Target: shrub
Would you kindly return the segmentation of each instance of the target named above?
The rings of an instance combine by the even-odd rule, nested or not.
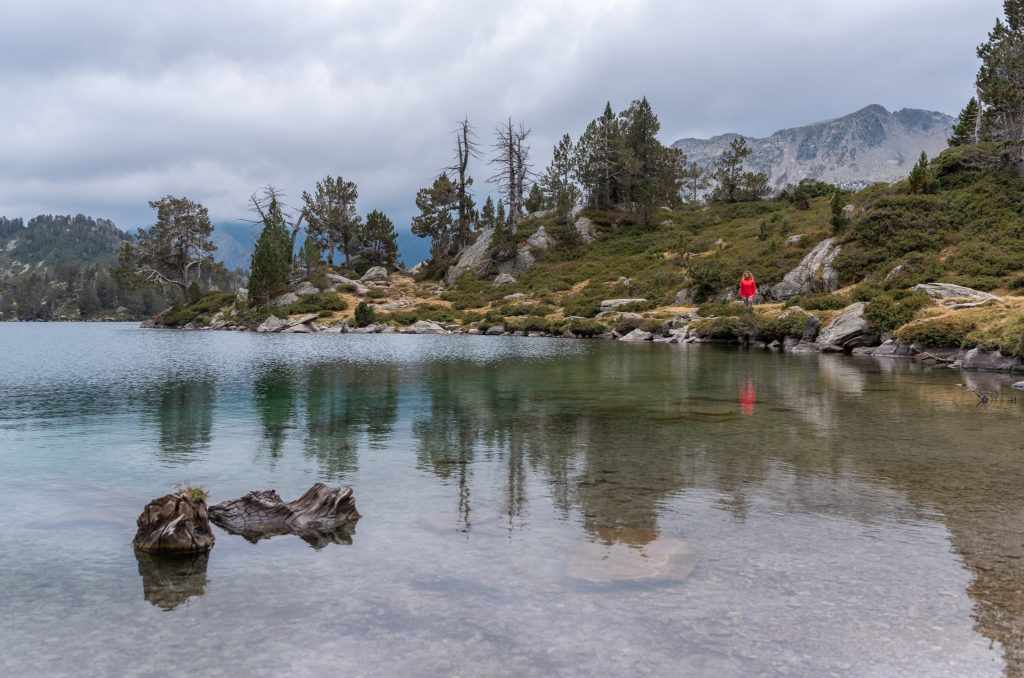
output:
[[[374,309],[364,301],[360,301],[358,305],[356,306],[354,314],[354,321],[357,327],[365,327],[375,322],[376,316]]]
[[[333,311],[342,311],[348,308],[347,302],[335,294],[328,292],[323,292],[305,297],[289,305],[281,310],[288,315],[314,313],[324,310]]]
[[[852,289],[850,293],[850,300],[854,302],[866,302],[870,301],[883,292],[882,287],[875,283],[871,282],[862,282]]]
[[[732,316],[720,316],[718,317],[696,320],[691,326],[696,334],[700,336],[715,339],[734,339],[747,333],[747,327],[740,317]]]
[[[851,303],[850,297],[824,292],[801,295],[793,298],[786,302],[785,306],[797,306],[809,310],[838,310],[844,308]]]
[[[1008,281],[1007,285],[1009,289],[1014,290],[1024,290],[1024,276],[1016,276]]]
[[[968,338],[968,334],[976,327],[975,322],[961,315],[947,315],[942,317],[924,319],[906,324],[898,329],[895,333],[896,338],[905,343],[919,343],[932,346],[955,347],[965,347],[972,343]]]
[[[740,311],[740,307],[736,303],[730,302],[709,302],[698,305],[698,315],[705,318],[715,316],[734,316]]]
[[[953,279],[953,283],[963,286],[983,291],[989,291],[997,288],[1002,284],[1002,280],[998,277],[990,276],[977,275],[975,276],[958,276]]]
[[[571,318],[565,326],[565,330],[580,336],[590,337],[606,332],[606,327],[597,321],[585,318]]]
[[[369,299],[377,300],[386,298],[386,294],[385,291],[379,288],[374,287],[369,289],[366,295]]]
[[[802,337],[805,326],[807,315],[796,312],[789,312],[776,316],[761,314],[755,314],[752,319],[754,332],[758,340],[768,342],[776,340],[783,341],[787,336]]]
[[[883,332],[891,332],[911,321],[918,310],[933,304],[932,298],[925,294],[913,293],[908,290],[892,290],[874,298],[866,304],[864,314],[875,326],[879,330]]]
[[[192,486],[187,480],[184,484],[175,484],[175,494],[189,499],[195,503],[205,503],[209,497],[209,493],[205,485]]]
[[[518,323],[518,329],[525,332],[533,332],[537,331],[544,332],[551,332],[551,322],[546,318],[534,316],[528,316]]]

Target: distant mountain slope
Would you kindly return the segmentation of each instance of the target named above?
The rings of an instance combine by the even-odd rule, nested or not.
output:
[[[214,226],[214,231],[211,239],[218,249],[214,253],[214,259],[223,263],[228,270],[249,269],[252,253],[261,228],[257,225],[245,222],[216,222]]]
[[[954,121],[953,117],[942,113],[915,109],[904,109],[891,113],[879,105],[871,105],[843,117],[779,131],[766,138],[746,138],[751,154],[744,162],[745,170],[767,173],[770,187],[777,190],[806,178],[828,182],[847,188],[858,189],[879,182],[889,182],[905,177],[924,150],[930,159],[946,148]],[[709,169],[734,139],[742,135],[731,133],[705,139],[685,138],[671,144],[688,155],[688,159]]]
[[[0,219],[0,276],[25,274],[44,270],[52,272],[58,263],[79,262],[87,265],[96,264],[106,267],[113,265],[119,246],[130,237],[108,220],[91,218],[80,214],[73,217],[69,215],[39,215],[24,225],[21,219]]]

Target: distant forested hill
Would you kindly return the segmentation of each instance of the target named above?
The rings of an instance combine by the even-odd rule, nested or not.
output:
[[[79,214],[75,216],[65,215],[41,215],[31,219],[26,226],[21,219],[8,219],[0,216],[0,277],[45,271],[52,274],[58,264],[74,262],[84,265],[97,265],[109,268],[114,263],[118,248],[131,237],[105,218],[98,220]]]

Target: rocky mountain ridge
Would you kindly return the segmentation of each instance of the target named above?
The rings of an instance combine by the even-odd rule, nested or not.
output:
[[[890,182],[906,177],[923,150],[931,159],[947,147],[947,139],[952,133],[953,117],[943,113],[916,109],[902,109],[893,113],[876,104],[842,117],[778,131],[765,138],[745,137],[751,153],[744,162],[745,170],[766,173],[770,187],[776,191],[790,184],[797,184],[803,179],[819,180],[855,190],[880,182]],[[687,138],[678,140],[671,145],[683,151],[689,158],[708,170],[739,134],[729,133],[706,139]]]

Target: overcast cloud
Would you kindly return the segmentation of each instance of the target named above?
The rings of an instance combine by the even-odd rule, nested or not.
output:
[[[732,132],[753,136],[846,114],[875,102],[889,109],[922,108],[956,115],[971,95],[978,64],[975,51],[1002,12],[1001,0],[780,0],[774,3],[757,0],[521,0],[516,3],[393,0],[293,2],[267,1],[1,2],[0,215],[29,218],[41,213],[78,213],[108,218],[127,231],[153,222],[147,202],[168,194],[185,195],[206,205],[215,221],[245,218],[249,194],[271,183],[295,200],[328,173],[358,183],[360,213],[380,208],[407,232],[416,193],[451,161],[454,124],[467,115],[485,149],[491,144],[494,126],[510,116],[530,128],[535,167],[545,167],[553,144],[565,131],[575,136],[610,102],[616,112],[645,95],[662,123],[662,142]],[[480,197],[493,189],[484,181],[492,172],[482,159],[470,168]]]

